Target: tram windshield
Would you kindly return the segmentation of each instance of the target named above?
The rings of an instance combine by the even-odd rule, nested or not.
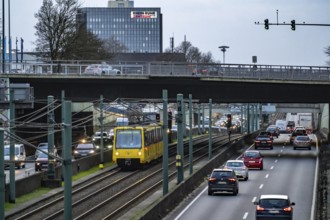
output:
[[[115,145],[117,149],[133,149],[131,148],[140,149],[142,146],[142,139],[141,137],[142,135],[140,130],[128,130],[124,129],[126,130],[117,130],[116,133],[116,145]]]

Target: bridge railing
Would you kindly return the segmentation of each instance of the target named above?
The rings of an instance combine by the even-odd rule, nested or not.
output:
[[[242,64],[199,64],[185,63],[163,62],[132,62],[123,64],[119,63],[109,64],[121,71],[121,75],[134,75],[170,77],[200,77],[245,79],[258,80],[262,79],[287,80],[307,80],[330,81],[330,66],[298,66],[276,65],[264,65]],[[69,75],[78,77],[83,76],[89,76],[84,72],[89,63],[80,61],[59,61],[55,62],[27,61],[20,63],[6,63],[0,69],[0,73],[3,77],[5,76],[25,74],[34,75]],[[117,77],[112,75],[106,77]]]

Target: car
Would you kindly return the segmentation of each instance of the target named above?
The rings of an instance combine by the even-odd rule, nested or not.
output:
[[[287,131],[288,133],[292,133],[295,127],[295,121],[288,121],[287,124]]]
[[[112,147],[112,143],[113,145],[112,140],[114,139],[110,138],[110,137],[107,132],[103,131],[103,145],[104,149],[111,149]],[[99,131],[98,131],[93,135],[92,140],[98,150],[101,148],[101,141],[102,133]]]
[[[14,153],[15,167],[19,168],[17,169],[24,168],[25,168],[25,163],[26,157],[25,146],[22,144],[14,144]],[[4,157],[5,167],[9,167],[10,165],[10,146],[9,144],[7,145],[8,144],[4,145]]]
[[[38,155],[35,161],[35,169],[36,173],[38,171],[47,170],[48,168],[49,161],[48,158],[48,150],[42,150],[44,151],[39,151]],[[54,163],[54,167],[60,165],[60,162],[55,158],[54,158],[50,161]],[[56,151],[55,152],[54,150],[53,155],[58,158]]]
[[[272,194],[265,194],[260,196],[259,200],[254,202],[256,206],[256,210],[255,214],[256,220],[270,219],[274,220],[279,219],[285,219],[292,220],[293,218],[293,206],[296,204],[293,202],[291,202],[288,195]]]
[[[93,140],[97,139],[101,139],[101,135],[102,136],[100,131],[99,131],[95,132],[95,134],[93,136]],[[103,131],[103,136],[104,140],[105,138],[109,138],[109,137],[107,132]]]
[[[87,156],[93,155],[97,153],[98,151],[95,144],[93,143],[79,143],[74,150],[74,158],[76,159]]]
[[[278,138],[280,134],[280,130],[279,127],[278,127],[275,125],[271,125],[267,127],[266,132],[270,132],[273,137],[277,137]]]
[[[293,149],[296,150],[298,148],[309,148],[307,149],[311,150],[312,140],[312,139],[308,137],[310,136],[301,135],[297,136],[296,136],[293,142]]]
[[[208,180],[208,195],[212,195],[216,192],[230,192],[234,195],[236,196],[239,192],[239,185],[237,177],[234,171],[235,170],[218,168],[213,170]]]
[[[84,73],[86,74],[101,75],[119,74],[121,74],[121,71],[112,67],[112,66],[105,64],[92,64],[88,66],[87,66]]]
[[[306,136],[308,135],[306,129],[304,128],[298,128],[294,130],[290,136],[290,143],[292,144],[297,136]]]
[[[43,143],[39,143],[35,152],[35,159],[37,158],[39,153],[42,151],[49,151],[48,150],[48,143],[46,142],[41,142]],[[54,145],[54,151],[56,152],[54,152],[57,156],[57,149]],[[38,150],[42,150],[40,151]]]
[[[248,180],[249,176],[248,169],[245,165],[243,160],[228,160],[225,164],[224,168],[226,169],[230,169],[234,170],[235,173],[238,179],[242,179],[246,181]]]
[[[263,170],[263,157],[259,151],[255,150],[248,150],[244,152],[242,156],[242,160],[243,160],[246,167],[248,167],[248,169],[253,168],[257,168],[261,170]]]
[[[269,131],[262,131],[259,133],[259,137],[260,135],[264,136],[266,135],[269,136],[273,141],[273,133]]]
[[[273,139],[268,135],[258,135],[255,139],[254,143],[254,147],[256,151],[259,148],[268,148],[272,150],[273,148]]]

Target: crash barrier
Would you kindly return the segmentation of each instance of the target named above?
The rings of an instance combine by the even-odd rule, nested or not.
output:
[[[179,184],[174,186],[174,188],[170,190],[170,192],[157,202],[154,202],[149,208],[145,209],[147,211],[138,214],[141,215],[136,219],[161,219],[164,217],[172,210],[186,197],[196,188],[204,181],[208,174],[210,174],[214,168],[216,168],[220,166],[224,163],[231,157],[235,155],[239,155],[246,150],[247,143],[251,143],[258,132],[251,134],[246,136],[237,142],[233,142],[227,146],[227,148],[222,152],[214,156],[211,160],[190,176],[185,180]]]

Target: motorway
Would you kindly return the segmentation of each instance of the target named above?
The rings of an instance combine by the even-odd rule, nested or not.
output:
[[[23,168],[19,169],[15,168],[15,180],[16,180],[20,179],[25,178],[35,173],[35,164],[31,162],[29,162],[25,164],[25,168]],[[6,182],[7,183],[9,183],[9,168],[7,168],[6,170],[5,168]],[[34,159],[34,156],[30,156],[32,157],[27,158],[27,160],[31,160],[30,161]]]
[[[206,182],[200,186],[199,191],[195,196],[191,196],[191,200],[182,203],[169,215],[164,219],[189,220],[207,219],[238,220],[243,219],[250,220],[255,219],[255,205],[252,203],[262,194],[286,194],[290,196],[292,202],[297,203],[294,207],[294,220],[312,220],[311,214],[314,208],[313,203],[315,190],[314,188],[317,169],[317,157],[318,147],[314,143],[311,151],[303,149],[299,150],[293,150],[293,146],[285,144],[289,138],[288,134],[281,134],[277,140],[275,137],[273,150],[260,150],[264,157],[264,170],[249,170],[249,181],[240,181],[239,186],[239,193],[236,197],[227,193],[208,196],[207,191],[207,184]],[[312,134],[310,137],[315,141],[317,137]]]

